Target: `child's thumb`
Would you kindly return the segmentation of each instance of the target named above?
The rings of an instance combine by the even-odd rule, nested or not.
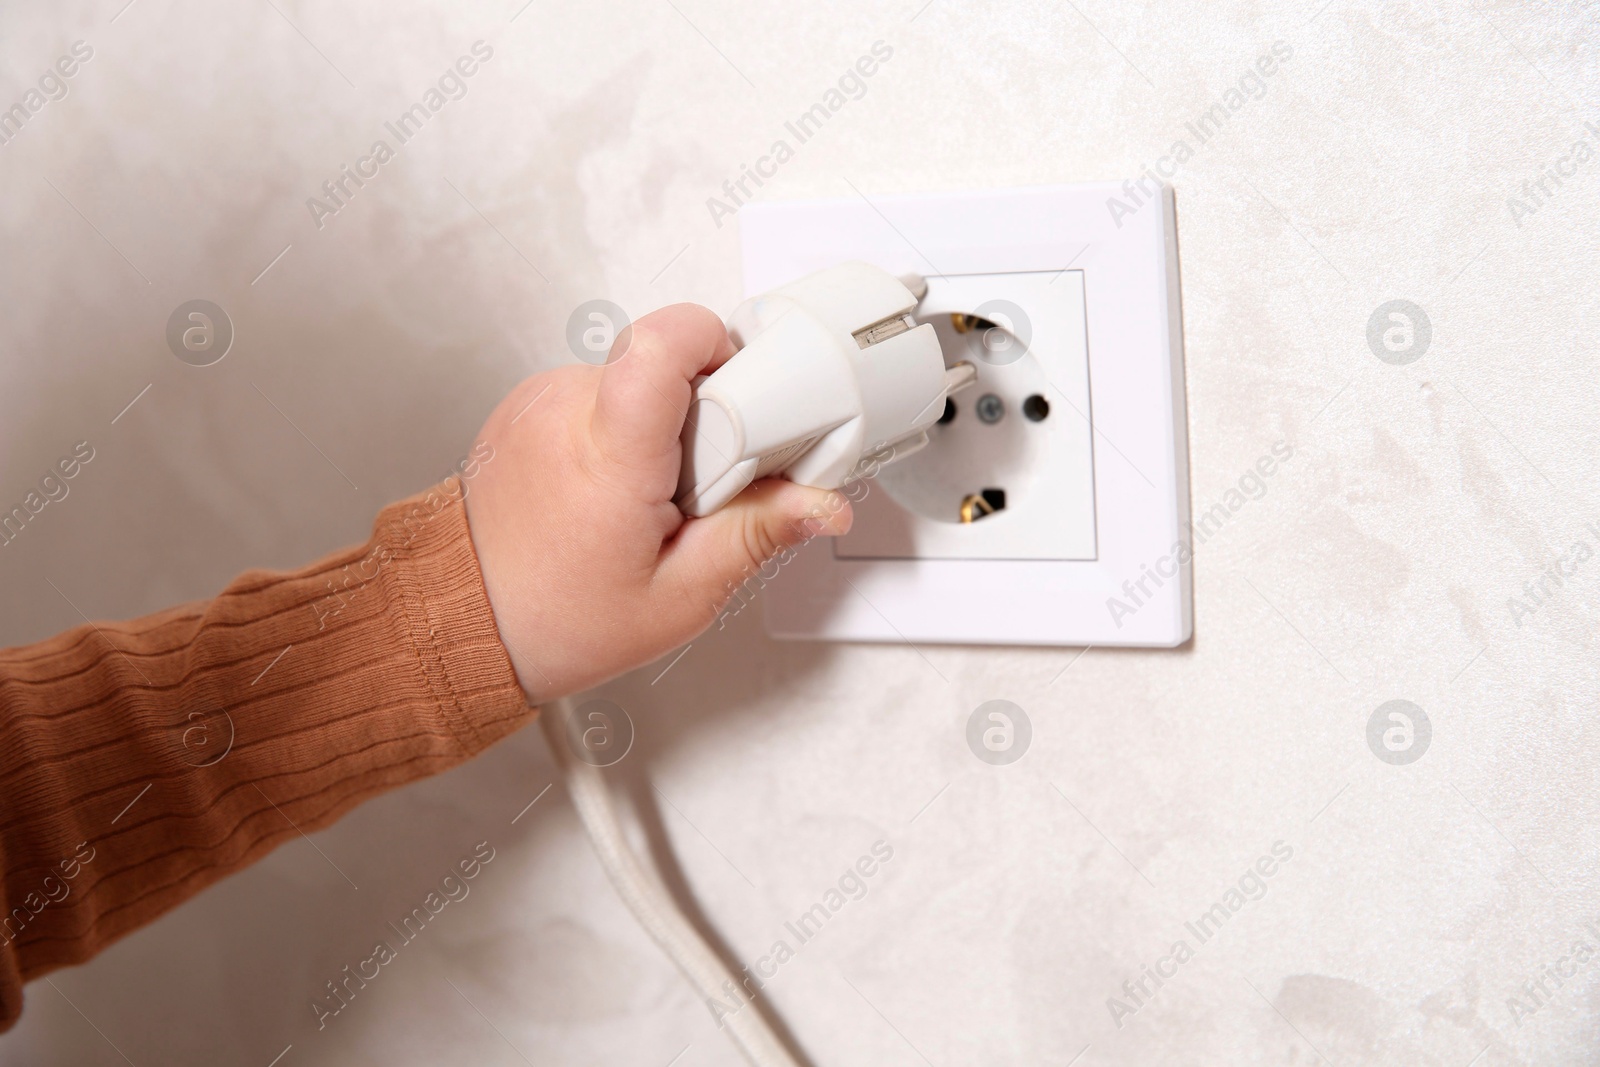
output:
[[[834,536],[848,531],[852,518],[850,503],[840,491],[805,487],[778,478],[756,482],[711,516],[686,521],[661,565],[662,571],[676,571],[685,588],[704,597],[710,606],[719,610],[735,587],[765,570],[764,578],[771,580],[773,568],[785,562],[790,551],[818,536]]]

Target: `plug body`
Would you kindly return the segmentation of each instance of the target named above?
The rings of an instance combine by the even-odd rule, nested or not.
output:
[[[968,364],[948,371],[934,328],[911,317],[920,297],[901,280],[877,267],[855,261],[827,269],[739,304],[727,323],[738,352],[716,372],[696,380],[682,438],[683,458],[675,503],[688,516],[704,516],[717,510],[758,477],[780,476],[818,488],[837,488],[858,474],[865,456],[899,458],[927,444],[927,428],[940,418],[947,394],[976,376]]]

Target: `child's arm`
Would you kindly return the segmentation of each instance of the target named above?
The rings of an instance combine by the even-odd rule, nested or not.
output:
[[[21,983],[79,961],[284,842],[323,827],[368,797],[457,764],[528,721],[533,702],[576,691],[654,659],[707,627],[735,584],[781,546],[849,524],[841,497],[785,483],[759,483],[719,514],[685,523],[674,507],[681,425],[692,378],[732,354],[722,324],[706,309],[677,305],[641,319],[629,332],[632,345],[607,367],[569,367],[524,381],[489,419],[463,475],[381,512],[370,541],[292,573],[246,572],[215,599],[123,623],[90,624],[0,657],[0,1031],[21,1012]],[[362,872],[340,868],[335,885]]]

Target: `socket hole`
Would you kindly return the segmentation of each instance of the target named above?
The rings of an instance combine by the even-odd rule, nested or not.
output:
[[[946,398],[944,408],[942,413],[938,419],[936,424],[943,425],[948,424],[956,418],[957,410],[953,399]]]
[[[950,317],[953,328],[959,333],[963,334],[975,331],[980,332],[995,328],[996,324],[988,320],[969,313],[952,313]]]
[[[970,494],[962,500],[959,511],[959,521],[964,524],[975,522],[1004,509],[1006,505],[1006,493],[1004,489],[996,488],[985,488],[978,493]]]
[[[1039,394],[1034,394],[1027,397],[1022,404],[1022,412],[1029,421],[1037,422],[1043,421],[1049,414],[1050,406],[1045,397]]]

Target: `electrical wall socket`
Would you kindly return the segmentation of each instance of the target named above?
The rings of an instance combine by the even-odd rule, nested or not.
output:
[[[1106,202],[1126,195],[1121,182],[992,191],[749,205],[740,213],[746,291],[763,292],[840,261],[856,259],[929,281],[917,317],[936,326],[948,364],[966,359],[979,369],[978,383],[959,394],[923,450],[889,465],[855,492],[855,525],[847,536],[808,547],[764,593],[768,630],[776,636],[819,639],[1033,645],[1176,646],[1192,634],[1188,553],[1188,488],[1175,214],[1170,189],[1114,215]]]
[[[839,559],[1096,559],[1091,427],[1088,369],[1081,271],[1053,271],[927,277],[928,290],[918,309],[918,319],[934,324],[948,363],[965,359],[978,369],[978,379],[947,406],[945,420],[930,429],[928,447],[883,468],[875,488],[858,503],[854,527],[835,546]],[[979,510],[1004,505],[972,522],[962,522],[963,501],[990,493]],[[986,308],[982,322],[1010,319],[1005,325],[956,327],[956,317]]]

